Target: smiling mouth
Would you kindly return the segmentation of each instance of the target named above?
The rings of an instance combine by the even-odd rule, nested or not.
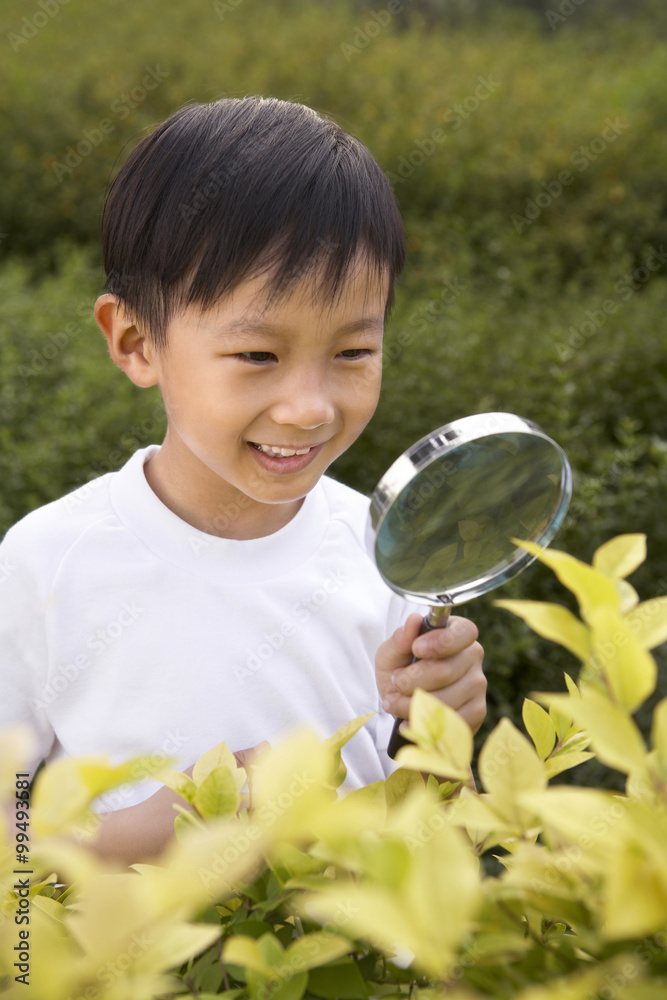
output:
[[[285,458],[306,455],[317,445],[308,446],[304,448],[293,448],[260,444],[253,442],[248,443],[257,450],[273,458]]]

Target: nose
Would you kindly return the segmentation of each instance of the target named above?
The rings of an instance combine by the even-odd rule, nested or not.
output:
[[[277,424],[302,428],[310,430],[332,423],[335,418],[336,410],[332,397],[332,388],[325,376],[314,373],[312,369],[295,374],[281,385],[280,396],[270,409],[271,418]]]

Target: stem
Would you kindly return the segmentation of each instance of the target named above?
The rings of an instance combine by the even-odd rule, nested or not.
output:
[[[497,899],[496,904],[499,910],[507,915],[518,926],[525,930],[528,936],[561,963],[567,971],[574,971],[580,968],[579,964],[566,958],[560,951],[547,944],[530,928],[530,924],[526,921],[525,927],[522,920],[515,914],[501,901]]]

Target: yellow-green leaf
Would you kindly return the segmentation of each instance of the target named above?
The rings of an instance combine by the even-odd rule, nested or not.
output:
[[[551,778],[588,760],[594,757],[596,754],[586,751],[571,751],[556,754],[545,761],[545,766],[548,777]]]
[[[620,535],[606,542],[595,551],[593,558],[593,567],[600,572],[611,578],[619,580],[624,579],[637,569],[644,561],[646,557],[646,537],[643,533]]]
[[[639,597],[634,587],[627,580],[617,580],[616,585],[619,595],[620,602],[619,607],[620,612],[624,615],[630,612],[639,602]]]
[[[330,737],[323,741],[323,746],[328,749],[334,751],[339,750],[377,713],[373,712],[358,717],[345,724]]]
[[[650,650],[667,641],[667,597],[657,597],[641,603],[625,616],[625,620],[642,647]]]
[[[551,549],[544,549],[534,543],[513,539],[517,545],[524,548],[552,569],[558,578],[576,596],[583,618],[588,622],[592,613],[598,608],[605,607],[618,611],[620,604],[620,597],[615,582],[597,570],[564,552]]]
[[[209,773],[197,788],[193,798],[192,803],[202,817],[207,818],[228,816],[237,812],[240,802],[240,795],[235,778],[227,766],[222,766],[216,768]]]
[[[194,764],[192,777],[194,782],[198,785],[214,770],[220,767],[227,767],[234,774],[239,791],[243,788],[246,778],[245,769],[238,767],[236,759],[226,743],[222,742],[202,755]]]
[[[651,732],[651,744],[653,748],[657,753],[659,762],[663,769],[667,769],[667,697],[659,702],[654,711],[653,716]]]
[[[625,773],[643,766],[646,752],[644,742],[638,728],[625,710],[611,702],[605,695],[587,685],[583,690],[581,700],[568,700],[568,709],[572,714],[577,723],[585,729],[591,740],[592,749],[602,762]],[[562,695],[541,696],[541,700],[556,704],[566,698]]]
[[[464,782],[471,780],[469,767],[461,767],[454,763],[449,756],[444,756],[438,751],[431,749],[423,749],[417,746],[406,745],[400,748],[396,756],[396,762],[406,768],[411,769],[412,773],[419,772]],[[407,729],[404,734],[410,738],[411,730]]]
[[[635,711],[653,692],[657,677],[657,669],[654,659],[637,640],[626,620],[609,608],[598,608],[593,615],[591,651],[589,662],[595,669],[601,671],[606,679],[617,702],[630,711]]]
[[[539,758],[534,748],[507,718],[503,718],[488,737],[479,755],[479,774],[487,792],[505,800],[513,801],[518,793],[526,790],[543,788],[546,784],[546,774],[543,762]]]
[[[582,661],[587,658],[590,645],[589,632],[585,625],[565,607],[553,603],[522,600],[496,600],[494,605],[505,609],[523,619],[533,631],[547,639],[557,642]]]
[[[412,790],[423,787],[422,777],[413,771],[402,768],[398,768],[397,770],[393,771],[385,781],[384,785],[387,809],[390,809],[401,803]]]
[[[553,721],[548,714],[535,702],[526,698],[523,703],[522,715],[525,726],[542,760],[546,760],[551,752],[556,742],[556,729]]]
[[[158,780],[171,789],[188,802],[192,803],[196,790],[196,784],[189,776],[181,772],[171,769],[165,769],[157,775]]]
[[[67,915],[66,908],[59,902],[47,896],[37,894],[32,897],[31,903],[59,922],[63,922]]]
[[[265,960],[255,939],[244,935],[234,935],[225,942],[223,949],[223,959],[225,963],[232,964],[251,969],[270,979],[274,977],[275,971]]]
[[[580,697],[580,693],[578,688],[576,684],[572,678],[566,673],[564,673],[565,683],[566,681],[566,686],[571,697],[576,698]]]
[[[455,710],[421,688],[417,689],[411,699],[409,727],[404,730],[406,736],[416,743],[417,747],[403,746],[396,757],[397,762],[449,778],[466,781],[469,777],[470,762],[473,754],[473,735],[469,726]]]
[[[642,845],[634,841],[626,841],[616,854],[607,874],[606,901],[606,912],[604,918],[605,933],[612,938],[638,938],[664,928],[667,917],[667,885],[665,880],[666,872],[664,863],[656,869],[656,858],[652,852],[645,851]]]

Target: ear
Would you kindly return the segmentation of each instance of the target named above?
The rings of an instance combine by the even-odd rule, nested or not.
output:
[[[94,309],[95,320],[107,340],[110,356],[116,365],[123,370],[133,383],[141,387],[148,387],[158,384],[158,369],[155,364],[157,353],[154,346],[146,334],[141,332],[134,324],[131,317],[126,313],[121,299],[117,296],[106,292],[97,299]]]

